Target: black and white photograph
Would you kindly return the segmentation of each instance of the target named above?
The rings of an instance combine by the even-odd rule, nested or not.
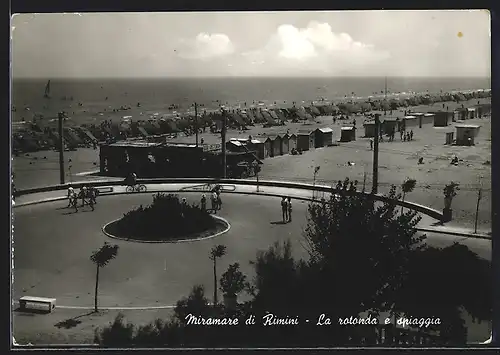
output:
[[[492,279],[491,64],[491,18],[487,10],[368,10],[360,11],[273,11],[21,13],[11,16],[11,188],[12,194],[11,347],[90,346],[113,348],[413,348],[498,345]]]

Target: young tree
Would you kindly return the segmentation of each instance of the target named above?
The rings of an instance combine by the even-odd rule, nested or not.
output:
[[[369,310],[385,311],[390,309],[398,289],[405,276],[410,253],[420,248],[425,236],[417,236],[415,228],[421,218],[414,210],[402,216],[396,212],[398,196],[396,192],[396,187],[392,186],[387,201],[382,203],[374,202],[368,195],[356,193],[350,186],[348,178],[339,185],[326,203],[310,203],[308,221],[304,234],[310,258],[309,264],[317,270],[318,279],[316,285],[317,303],[342,305],[342,309],[334,310],[348,316]],[[330,292],[331,288],[344,291]]]
[[[412,192],[414,189],[416,185],[416,179],[406,178],[401,187],[403,193],[402,198],[402,203],[403,201],[404,203],[406,194]],[[401,206],[401,215],[403,212],[403,206]]]
[[[105,242],[103,246],[99,249],[93,252],[90,258],[92,262],[96,265],[96,272],[95,295],[95,302],[94,311],[98,313],[98,296],[99,274],[100,268],[106,266],[110,261],[116,257],[118,252],[119,246],[117,245],[110,245],[109,243]]]
[[[217,279],[216,264],[217,258],[220,258],[226,254],[226,246],[222,245],[215,245],[211,250],[209,258],[213,261],[214,285],[214,305],[217,305]]]

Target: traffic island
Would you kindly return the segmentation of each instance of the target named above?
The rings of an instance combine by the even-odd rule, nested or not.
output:
[[[191,241],[211,238],[222,234],[228,231],[230,227],[229,223],[225,219],[211,214],[205,209],[196,204],[188,204],[186,199],[180,199],[176,194],[168,194],[158,193],[153,196],[153,201],[151,205],[144,207],[142,205],[124,214],[123,217],[107,224],[103,227],[103,231],[108,237],[130,241],[150,243],[157,243]]]

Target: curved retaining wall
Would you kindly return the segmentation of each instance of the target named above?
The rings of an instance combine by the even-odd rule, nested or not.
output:
[[[215,184],[250,185],[256,186],[256,180],[232,179],[196,178],[152,178],[150,179],[138,179],[137,182],[143,184],[177,184],[182,183],[191,184]],[[85,185],[92,185],[97,187],[108,186],[119,186],[124,184],[124,179],[115,179],[113,180],[101,180],[89,181],[60,185],[54,185],[37,188],[18,190],[16,196],[67,189],[70,185],[75,188],[80,188]],[[303,183],[263,180],[259,180],[259,186],[275,187],[306,190],[333,193],[338,191],[330,186],[307,184]],[[443,220],[443,213],[439,211],[426,206],[407,201],[396,200],[395,203],[400,206],[414,210],[438,220]],[[368,197],[381,202],[388,202],[390,199],[383,195],[377,194],[365,193]],[[364,192],[359,191],[355,193],[360,194]]]

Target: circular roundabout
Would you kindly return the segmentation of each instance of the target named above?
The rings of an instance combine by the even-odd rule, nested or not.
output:
[[[230,263],[239,262],[243,271],[251,277],[253,270],[248,261],[255,260],[258,250],[266,250],[275,242],[289,239],[293,242],[296,256],[306,257],[300,242],[302,230],[306,220],[307,203],[296,200],[294,204],[294,217],[291,223],[281,224],[280,198],[256,195],[223,194],[223,206],[215,218],[226,223],[225,230],[184,243],[140,243],[112,238],[103,226],[120,218],[131,209],[151,203],[153,193],[141,194],[101,195],[94,211],[85,208],[76,213],[66,207],[68,201],[59,201],[16,207],[14,213],[14,299],[27,295],[57,298],[58,306],[92,307],[95,281],[95,267],[89,256],[105,242],[119,245],[118,256],[101,270],[99,284],[99,303],[101,307],[151,307],[175,304],[180,299],[188,294],[193,286],[199,284],[204,285],[207,296],[213,294],[213,278],[212,263],[209,258],[210,250],[214,245],[222,244],[227,247],[227,254],[217,262],[219,277]],[[186,198],[189,203],[197,203],[202,193],[185,192],[177,195]]]
[[[184,243],[141,243],[113,238],[106,227],[132,209],[151,203],[153,192],[136,194],[101,195],[93,212],[86,207],[75,213],[69,209],[65,200],[16,207],[14,211],[14,277],[13,296],[14,300],[25,295],[56,298],[58,307],[92,307],[95,282],[95,266],[90,259],[91,254],[106,242],[119,245],[118,256],[101,270],[99,280],[99,304],[101,308],[153,308],[162,306],[169,307],[188,294],[194,285],[204,284],[206,295],[213,294],[213,278],[212,263],[209,258],[211,247],[220,244],[227,246],[227,254],[218,260],[217,267],[219,277],[231,263],[239,262],[244,273],[253,278],[253,269],[249,262],[255,259],[258,251],[267,250],[273,243],[289,239],[292,243],[294,256],[304,258],[308,255],[302,245],[302,232],[306,224],[307,202],[295,199],[293,203],[293,222],[282,224],[280,197],[231,193],[223,194],[223,208],[216,214],[219,221],[228,221],[224,230]],[[491,243],[487,241],[427,233],[429,245],[445,246],[459,241],[478,253],[490,252]],[[198,203],[201,192],[178,192],[179,196],[191,203]]]

